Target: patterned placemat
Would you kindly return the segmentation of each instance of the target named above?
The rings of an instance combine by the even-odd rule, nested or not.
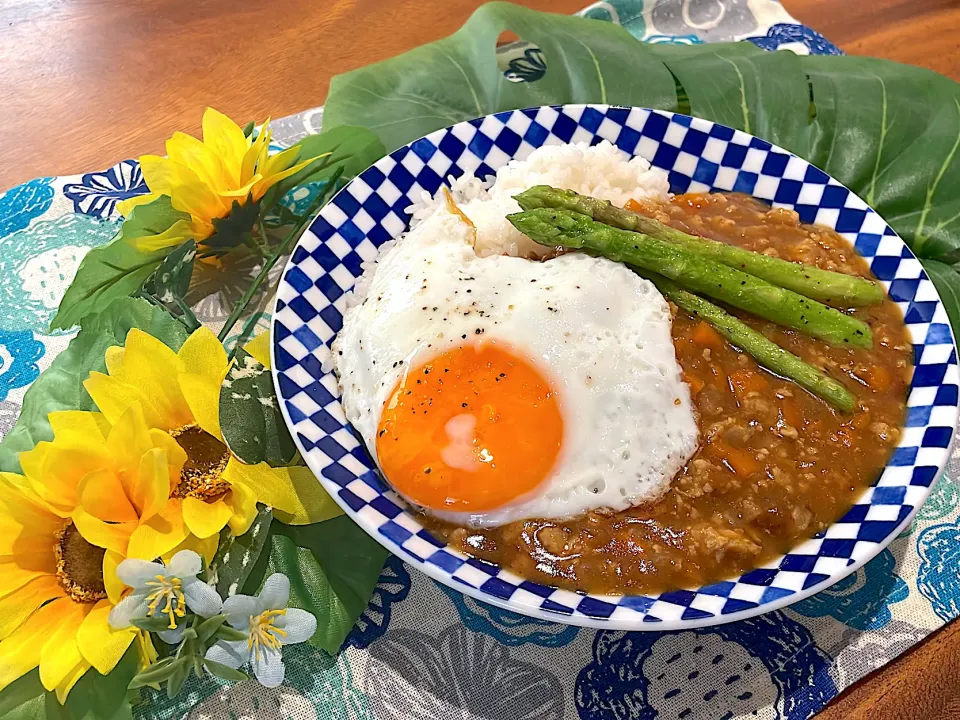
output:
[[[581,629],[523,617],[479,603],[439,585],[391,557],[372,601],[337,658],[303,644],[286,651],[286,684],[270,691],[252,680],[224,687],[215,680],[190,681],[184,694],[172,702],[160,695],[135,710],[138,718],[294,718],[298,720],[469,720],[701,718],[808,718],[841,691],[960,614],[960,501],[960,457],[956,453],[930,501],[923,507],[913,526],[868,565],[828,590],[780,612],[724,626],[676,633],[627,633]],[[85,251],[109,240],[119,225],[115,202],[144,190],[137,162],[127,160],[103,172],[35,179],[0,195],[0,435],[13,426],[25,389],[67,344],[70,334],[47,334],[46,328]],[[582,12],[590,17],[619,23],[643,41],[692,44],[745,39],[765,49],[837,55],[840,51],[818,33],[795,22],[778,3],[766,0],[617,0],[597,3]],[[501,66],[521,79],[534,79],[543,66],[535,47],[514,44],[501,52]],[[322,107],[274,122],[275,140],[287,144],[321,128]],[[216,327],[227,316],[215,294],[196,309],[201,321]]]

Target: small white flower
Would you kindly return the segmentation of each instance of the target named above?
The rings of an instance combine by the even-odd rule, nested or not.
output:
[[[183,627],[178,627],[176,620],[185,616],[185,607],[201,617],[210,617],[218,614],[222,607],[222,600],[214,589],[196,577],[202,568],[202,560],[196,552],[184,549],[172,557],[168,565],[129,558],[121,562],[117,568],[117,578],[134,589],[112,609],[109,615],[109,623],[115,630],[130,626],[133,619],[166,615],[169,619],[169,630],[158,633],[163,640],[172,644],[178,643],[183,632]]]
[[[304,642],[314,634],[317,624],[316,617],[304,610],[288,607],[290,584],[286,575],[276,573],[268,578],[258,596],[234,595],[223,602],[223,612],[232,627],[247,634],[247,639],[236,641],[219,641],[207,650],[206,658],[238,670],[245,663],[249,662],[258,681],[267,688],[277,687],[283,682],[285,670],[282,658],[282,646]]]

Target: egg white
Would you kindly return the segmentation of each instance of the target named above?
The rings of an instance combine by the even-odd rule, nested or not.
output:
[[[343,326],[332,346],[333,361],[340,380],[344,412],[376,460],[376,434],[383,406],[406,369],[459,344],[494,339],[533,359],[556,390],[564,421],[563,447],[551,477],[528,495],[489,512],[471,514],[426,510],[443,519],[479,527],[495,526],[526,518],[567,518],[601,507],[616,511],[660,497],[698,445],[698,432],[687,385],[682,381],[671,337],[671,317],[667,304],[654,285],[618,263],[574,252],[541,262],[508,256],[477,257],[470,226],[442,208],[411,231],[380,257],[361,301],[346,311]]]

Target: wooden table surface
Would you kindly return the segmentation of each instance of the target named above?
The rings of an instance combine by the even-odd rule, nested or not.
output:
[[[105,168],[122,159],[162,150],[162,141],[177,129],[198,134],[202,109],[209,104],[240,120],[285,116],[323,103],[332,75],[385,58],[450,33],[460,26],[481,0],[278,0],[262,3],[233,0],[2,0],[0,7],[0,158],[0,189],[41,175],[62,175]],[[960,3],[954,0],[782,0],[788,11],[852,54],[870,55],[926,66],[960,81]],[[905,655],[847,691],[819,716],[825,720],[888,720],[960,717],[960,624],[954,622]],[[572,14],[589,0],[522,0],[522,5]]]

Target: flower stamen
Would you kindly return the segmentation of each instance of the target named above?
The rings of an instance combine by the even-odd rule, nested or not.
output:
[[[287,637],[287,632],[281,628],[275,626],[274,623],[277,617],[286,615],[286,609],[266,611],[257,616],[249,616],[250,630],[248,640],[248,652],[254,655],[258,662],[261,658],[261,649],[268,650],[278,650],[282,645],[282,639]]]
[[[221,478],[230,458],[230,450],[215,437],[193,423],[174,430],[170,433],[187,455],[187,459],[181,471],[180,481],[171,496],[178,498],[192,497],[211,502],[225,495],[230,490],[230,484]]]
[[[72,521],[68,521],[55,535],[54,553],[56,561],[56,576],[60,585],[72,601],[79,603],[94,603],[107,597],[103,579],[103,561],[105,549],[94,546],[85,540],[76,528]]]
[[[175,617],[185,617],[185,599],[182,590],[182,582],[180,578],[174,577],[167,577],[157,574],[154,579],[143,584],[150,588],[158,588],[147,596],[148,604],[148,616],[152,617],[163,600],[167,601],[161,612],[169,617],[169,629],[176,629]]]

